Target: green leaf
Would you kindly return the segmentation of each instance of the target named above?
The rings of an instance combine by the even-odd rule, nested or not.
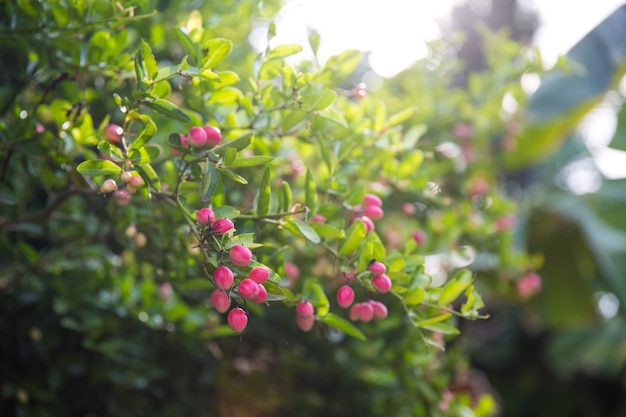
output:
[[[307,169],[305,181],[305,204],[309,209],[311,214],[313,215],[317,212],[318,198],[317,193],[316,186],[311,169]]]
[[[315,56],[316,55],[317,57],[317,53],[319,49],[320,41],[320,37],[319,33],[315,32],[311,32],[308,39],[312,50]]]
[[[331,105],[335,100],[337,96],[337,91],[326,89],[320,93],[312,93],[300,96],[300,100],[302,104],[303,109],[307,111],[319,111],[325,109]]]
[[[149,164],[144,164],[142,165],[136,165],[135,167],[138,172],[145,182],[151,186],[154,190],[160,190],[160,181],[158,176],[156,172],[153,167]]]
[[[98,149],[102,154],[107,156],[116,162],[121,162],[125,159],[121,151],[118,147],[113,145],[109,142],[105,140],[101,140],[98,144]]]
[[[140,91],[144,91],[148,88],[148,84],[146,83],[147,75],[146,71],[142,62],[141,51],[138,51],[135,57],[134,63],[135,73],[137,80],[137,87]]]
[[[281,118],[281,128],[284,133],[287,134],[293,131],[303,125],[307,119],[308,113],[304,111],[295,109],[291,109],[284,112],[282,112]]]
[[[296,218],[290,218],[285,221],[284,227],[290,230],[293,233],[304,237],[310,241],[315,244],[319,244],[321,242],[321,238],[314,229],[313,229],[307,224],[301,220]]]
[[[197,66],[199,59],[197,48],[196,44],[192,41],[188,35],[182,31],[179,27],[175,27],[174,30],[176,35],[183,45],[193,63]]]
[[[248,182],[245,178],[234,172],[225,168],[217,167],[218,171],[224,176],[230,179],[235,182],[245,185],[246,184],[248,184]]]
[[[142,117],[141,120],[146,124],[143,130],[139,132],[139,133],[130,145],[128,150],[137,149],[143,147],[146,143],[150,141],[153,136],[156,132],[156,124],[148,117]]]
[[[353,324],[341,317],[331,313],[329,313],[319,318],[320,321],[341,331],[347,335],[355,338],[362,341],[366,341],[365,335],[356,327]]]
[[[434,324],[419,326],[422,328],[435,332],[443,334],[456,335],[460,333],[460,331],[456,328],[448,324],[439,322],[440,323],[434,323]]]
[[[445,306],[456,300],[471,284],[473,279],[471,271],[465,269],[460,271],[443,286],[438,303],[441,306]]]
[[[403,300],[405,304],[410,305],[416,305],[421,303],[425,299],[426,293],[425,289],[421,287],[416,287],[403,294]]]
[[[164,99],[158,98],[151,101],[148,100],[141,102],[148,107],[165,116],[175,120],[187,123],[191,123],[191,119],[173,103]]]
[[[282,188],[281,199],[281,211],[286,212],[291,208],[292,202],[292,191],[290,186],[288,182],[283,180],[281,190]]]
[[[108,175],[117,175],[122,171],[121,168],[114,163],[110,161],[106,160],[88,160],[90,161],[85,161],[78,165],[77,170],[83,175],[91,177],[97,176]]]
[[[231,219],[231,220],[239,216],[240,215],[240,211],[233,207],[227,205],[223,205],[221,206],[213,209],[215,216],[216,219],[223,218]]]
[[[344,116],[332,107],[329,107],[315,114],[315,115],[323,119],[327,120],[343,127],[348,127],[347,121],[345,120]]]
[[[149,163],[158,157],[160,153],[160,148],[155,146],[145,146],[139,149],[131,149],[129,153],[129,158],[133,163],[138,164],[145,164]]]
[[[311,223],[310,226],[320,237],[326,237],[332,239],[345,239],[345,231],[329,224],[325,223]]]
[[[220,179],[220,174],[213,163],[208,162],[206,166],[206,171],[204,175],[203,182],[203,195],[201,200],[204,202],[210,201]]]
[[[267,55],[266,60],[268,61],[293,55],[298,53],[302,51],[302,46],[298,44],[282,44],[284,45],[279,45],[271,49]]]
[[[395,115],[390,116],[386,123],[386,128],[389,128],[399,124],[407,120],[416,113],[416,109],[414,107],[410,107],[399,112],[394,114]]]
[[[218,90],[212,92],[208,100],[209,103],[213,104],[230,105],[237,104],[239,100],[243,98],[243,94],[240,90],[233,87],[225,87]]]
[[[325,139],[319,136],[317,141],[321,156],[325,163],[331,176],[334,174],[335,169],[336,165],[336,161],[334,155],[328,147]]]
[[[267,166],[264,171],[259,190],[257,198],[257,203],[256,214],[259,216],[265,216],[269,211],[271,198],[270,179],[270,170]]]
[[[248,147],[251,143],[253,139],[253,132],[247,132],[241,136],[225,144],[228,146],[234,148],[238,151],[240,151]]]
[[[364,240],[365,239],[367,230],[365,224],[359,219],[355,219],[354,223],[350,227],[347,232],[347,238],[341,242],[338,248],[338,254],[342,256],[346,256],[356,251]]]
[[[426,319],[418,321],[415,323],[418,327],[427,328],[428,326],[432,326],[432,325],[443,321],[446,320],[452,316],[452,314],[450,313],[444,313],[444,314]]]
[[[223,156],[223,161],[224,165],[228,166],[232,166],[232,164],[236,159],[237,151],[235,148],[226,146],[224,149]]]
[[[179,207],[185,215],[189,218],[194,220],[195,222],[195,215],[193,211],[188,207],[187,200],[185,196],[179,194],[177,197],[177,202]]]
[[[203,61],[202,68],[212,68],[224,59],[232,51],[233,45],[232,41],[222,38],[216,38],[205,42],[203,46],[208,50],[206,55]]]
[[[266,164],[272,161],[275,158],[268,156],[253,156],[249,157],[238,158],[228,165],[231,167],[248,167],[262,165]]]
[[[316,316],[322,316],[327,315],[330,307],[329,301],[321,285],[317,279],[307,279],[303,285],[302,294],[302,298],[310,302],[315,306],[316,310]]]
[[[141,48],[143,60],[146,70],[150,80],[156,79],[158,75],[158,67],[157,62],[151,49],[148,43],[141,39]]]

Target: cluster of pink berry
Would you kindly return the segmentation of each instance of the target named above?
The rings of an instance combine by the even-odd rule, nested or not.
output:
[[[346,284],[339,288],[337,292],[337,302],[340,307],[345,308],[352,306],[350,313],[351,320],[356,321],[369,321],[373,318],[381,319],[387,317],[387,308],[383,303],[374,300],[370,300],[352,305],[355,299],[355,295],[354,291],[350,285]],[[375,261],[370,264],[368,269],[372,276],[371,281],[372,286],[378,293],[386,293],[390,291],[392,286],[391,280],[386,273],[386,267],[382,262]]]
[[[222,141],[222,135],[220,129],[214,126],[206,125],[201,127],[199,126],[192,127],[189,131],[187,135],[179,134],[182,147],[187,148],[190,146],[194,148],[200,148],[218,146]]]
[[[242,299],[257,303],[263,303],[267,300],[268,294],[263,284],[270,277],[270,269],[259,266],[250,268],[245,278],[241,277],[238,283],[235,282],[235,274],[229,266],[219,265],[213,273],[213,281],[217,288],[210,294],[210,303],[219,313],[224,313],[230,309],[231,303],[231,292],[239,295]],[[204,234],[222,235],[234,229],[232,221],[226,218],[215,219],[215,213],[209,208],[202,208],[196,212],[196,220],[204,229]],[[236,268],[248,268],[252,262],[253,255],[250,249],[243,245],[234,245],[229,249],[228,256],[230,263]],[[246,328],[248,320],[246,312],[237,306],[228,313],[227,322],[234,331],[241,332]]]
[[[384,216],[384,212],[382,208],[382,200],[377,196],[373,194],[366,194],[363,199],[361,205],[357,207],[357,218],[361,220],[365,224],[367,232],[369,232],[375,229],[374,221],[380,219]]]

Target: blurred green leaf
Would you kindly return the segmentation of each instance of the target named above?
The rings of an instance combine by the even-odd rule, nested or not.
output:
[[[116,175],[121,172],[121,168],[113,162],[105,160],[88,160],[90,161],[85,161],[78,165],[77,170],[82,174],[90,177],[108,175]]]

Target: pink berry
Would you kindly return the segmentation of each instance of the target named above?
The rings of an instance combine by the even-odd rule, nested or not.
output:
[[[376,229],[373,221],[372,220],[372,219],[365,215],[358,218],[365,224],[366,228],[366,232],[368,233]]]
[[[501,231],[508,230],[512,229],[515,225],[515,217],[511,215],[503,215],[496,218],[495,221],[496,230]]]
[[[379,262],[375,261],[377,262],[372,262],[369,267],[369,269],[373,276],[378,276],[384,274],[386,271],[386,267],[383,263]]]
[[[353,289],[349,285],[345,285],[338,289],[337,296],[337,301],[340,307],[345,308],[349,307],[353,303],[355,295]]]
[[[191,127],[187,137],[188,141],[191,146],[196,148],[200,148],[205,146],[207,142],[207,136],[205,130],[201,127]]]
[[[236,245],[231,248],[229,252],[229,256],[230,260],[235,266],[242,267],[249,265],[252,260],[252,253],[249,248],[243,245]]]
[[[215,221],[212,226],[212,231],[215,233],[219,234],[223,234],[233,229],[234,225],[231,220],[224,218],[222,218]]]
[[[300,271],[298,267],[294,264],[287,261],[284,265],[284,271],[286,276],[292,281],[296,280],[300,275]]]
[[[199,224],[203,226],[207,226],[209,225],[214,221],[215,217],[213,210],[209,208],[200,208],[196,213],[196,219]]]
[[[384,212],[382,208],[378,206],[369,206],[364,209],[364,214],[368,217],[373,220],[377,220],[381,219],[384,215]]]
[[[303,300],[298,303],[296,307],[296,312],[298,316],[313,316],[314,314],[314,308],[312,304],[308,301]]]
[[[114,195],[115,201],[117,205],[122,207],[127,206],[131,203],[132,197],[132,196],[128,191],[124,190],[117,190]]]
[[[173,288],[169,282],[164,282],[159,285],[158,290],[160,298],[164,301],[168,301],[170,299],[173,292]]]
[[[187,148],[189,147],[189,143],[186,135],[182,134],[179,134],[180,142],[181,146],[185,148]]]
[[[254,302],[255,303],[260,304],[265,302],[266,300],[267,302],[268,294],[266,289],[263,285],[259,284],[258,286],[258,290],[259,290],[257,295],[250,300]]]
[[[142,177],[138,176],[132,176],[130,179],[129,183],[134,187],[139,187],[143,185],[143,181]]]
[[[422,245],[425,241],[426,237],[424,232],[420,230],[418,230],[412,233],[412,238],[415,242],[418,245]]]
[[[368,322],[372,320],[374,316],[374,310],[372,305],[368,303],[360,303],[360,307],[358,311],[359,315],[359,319],[364,322]]]
[[[109,193],[114,191],[117,190],[117,183],[112,179],[107,179],[102,183],[101,188],[101,192],[105,193]]]
[[[215,285],[220,289],[224,290],[228,290],[232,285],[234,281],[234,275],[231,269],[223,265],[217,268],[214,273],[214,277]]]
[[[257,296],[259,292],[259,284],[248,278],[245,278],[239,283],[238,288],[238,292],[241,297],[247,300],[251,300]]]
[[[365,208],[373,206],[377,207],[381,207],[382,205],[382,201],[378,196],[371,194],[366,194],[363,199],[362,206]]]
[[[351,321],[356,321],[360,320],[360,313],[361,303],[356,303],[358,304],[355,304],[351,307],[349,315]]]
[[[386,318],[388,314],[388,310],[386,306],[382,303],[377,301],[371,300],[367,302],[372,306],[375,320],[376,319],[382,319]]]
[[[104,129],[104,133],[107,140],[111,143],[117,143],[121,142],[121,139],[124,132],[122,127],[118,125],[114,124],[108,124]]]
[[[210,146],[214,146],[219,145],[222,141],[222,135],[219,128],[209,125],[207,125],[202,128],[206,135],[206,145]]]
[[[305,316],[297,315],[296,318],[296,322],[299,327],[302,331],[306,332],[310,331],[313,326],[315,321],[315,317],[313,316]]]
[[[536,294],[540,292],[542,285],[542,279],[536,272],[532,272],[520,278],[517,282],[517,291],[519,295],[523,300],[527,300]]]
[[[211,293],[210,298],[210,303],[218,312],[223,313],[229,309],[231,304],[231,300],[228,294],[224,291],[220,289],[216,289]]]
[[[133,177],[131,173],[127,171],[125,171],[120,174],[120,179],[125,183],[129,183],[131,178]]]
[[[261,267],[255,267],[250,270],[250,271],[248,275],[248,278],[252,279],[255,283],[261,284],[266,281],[269,277],[270,276],[270,272],[267,268]]]
[[[327,220],[325,216],[318,214],[316,214],[310,219],[310,223],[325,223]]]
[[[227,320],[228,324],[234,331],[239,333],[243,331],[246,327],[248,323],[248,318],[244,310],[238,307],[233,309],[228,313]]]
[[[390,279],[386,274],[382,274],[372,278],[372,284],[374,288],[377,292],[383,293],[387,293],[391,290],[392,284]]]

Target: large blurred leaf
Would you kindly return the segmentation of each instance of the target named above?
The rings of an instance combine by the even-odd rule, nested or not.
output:
[[[569,132],[573,130],[587,112],[593,108],[602,98],[606,91],[615,87],[626,71],[626,6],[622,6],[602,22],[575,45],[567,54],[569,65],[567,69],[561,68],[555,70],[543,78],[540,87],[531,98],[526,114],[529,123],[519,136],[516,150],[505,154],[505,164],[510,169],[518,169],[542,160],[558,149]]]

